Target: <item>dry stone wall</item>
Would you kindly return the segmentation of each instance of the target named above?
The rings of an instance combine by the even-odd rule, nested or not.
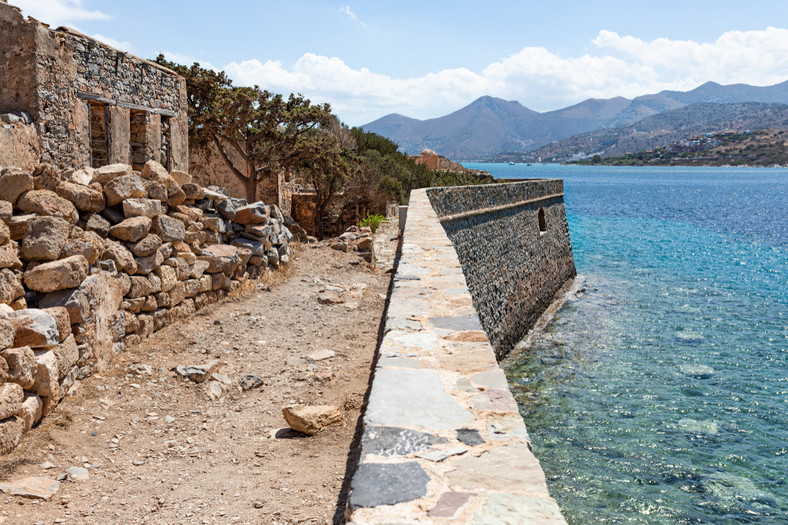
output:
[[[500,360],[522,339],[564,284],[576,275],[563,197],[563,180],[534,180],[518,183],[429,189],[427,195],[458,255],[479,317]]]
[[[95,169],[59,171],[44,163],[31,170],[17,168],[0,169],[0,456],[15,448],[24,432],[52,410],[77,381],[106,366],[113,353],[223,297],[249,280],[290,261],[289,243],[292,237],[277,206],[231,198],[220,188],[195,185],[187,173],[165,170],[161,164],[149,160],[139,172],[126,164],[114,164]]]

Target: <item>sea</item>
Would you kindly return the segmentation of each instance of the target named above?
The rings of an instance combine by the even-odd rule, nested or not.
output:
[[[499,164],[465,164],[501,178],[563,178],[570,234],[580,283],[551,323],[507,370],[507,375],[553,495],[570,524],[788,524],[788,168],[664,168]]]

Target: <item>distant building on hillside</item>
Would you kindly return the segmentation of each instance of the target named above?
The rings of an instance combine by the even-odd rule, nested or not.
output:
[[[149,159],[157,160],[169,169],[187,170],[188,166],[188,133],[185,80],[175,73],[159,65],[118,50],[70,29],[61,27],[54,30],[34,19],[24,17],[19,9],[0,0],[0,115],[6,123],[0,131],[13,140],[24,126],[34,126],[38,142],[29,149],[40,157],[34,161],[48,162],[62,168],[104,165],[121,162],[139,168]],[[0,164],[4,161],[0,151]]]

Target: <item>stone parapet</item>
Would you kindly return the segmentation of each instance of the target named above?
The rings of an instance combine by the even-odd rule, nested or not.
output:
[[[413,523],[514,523],[565,524],[556,502],[549,496],[543,471],[531,450],[529,436],[492,347],[480,323],[458,256],[424,189],[412,192],[400,259],[387,312],[386,325],[365,414],[359,466],[352,479],[346,515],[352,524]]]

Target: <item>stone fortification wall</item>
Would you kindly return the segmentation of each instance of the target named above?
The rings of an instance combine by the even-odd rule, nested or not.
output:
[[[115,351],[226,296],[249,281],[289,260],[289,242],[292,236],[278,207],[231,198],[219,188],[195,185],[187,173],[166,170],[155,161],[148,161],[140,172],[124,164],[59,172],[49,165],[39,165],[33,170],[10,168],[0,170],[0,456],[15,448],[24,432],[53,409],[79,380],[106,366]]]
[[[536,180],[518,183],[429,189],[427,194],[459,257],[479,317],[499,359],[505,356],[533,325],[563,285],[576,275],[563,198],[563,182],[559,180]]]
[[[160,161],[172,169],[187,170],[188,148],[185,79],[159,65],[118,50],[68,28],[53,29],[33,19],[26,19],[16,7],[0,3],[0,70],[4,73],[0,85],[0,113],[25,111],[35,120],[41,144],[41,161],[65,168],[116,163],[142,164],[149,159]],[[96,154],[98,142],[102,142],[100,155]]]
[[[531,451],[529,436],[491,345],[479,321],[461,263],[424,190],[412,191],[399,264],[394,278],[385,327],[364,420],[359,466],[352,479],[347,511],[350,524],[413,523],[517,523],[566,525],[557,504],[549,495],[541,467]]]

